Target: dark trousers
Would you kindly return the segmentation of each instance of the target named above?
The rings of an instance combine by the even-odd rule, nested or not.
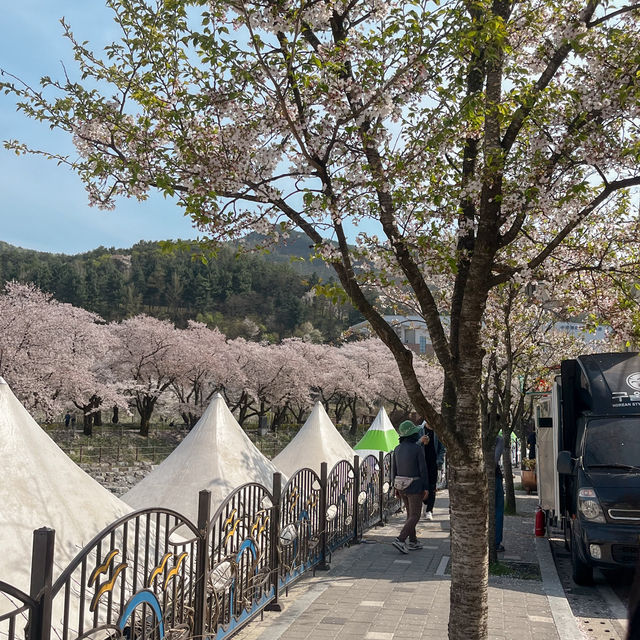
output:
[[[426,500],[422,501],[426,506],[426,511],[432,512],[434,507],[435,500],[436,494],[437,484],[436,482],[430,483],[428,488],[429,494]]]
[[[501,475],[496,477],[495,484],[495,543],[497,548],[502,543],[503,537],[504,506],[504,498],[503,479]]]
[[[404,542],[408,536],[410,541],[416,541],[416,526],[420,518],[422,503],[422,493],[416,494],[407,494],[403,492],[399,492],[406,512],[406,520],[402,529],[398,537],[398,539]]]

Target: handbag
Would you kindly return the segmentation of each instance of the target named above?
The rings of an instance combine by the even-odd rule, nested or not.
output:
[[[401,491],[406,490],[411,484],[415,480],[419,478],[415,477],[399,476],[399,475],[394,477],[394,489]]]

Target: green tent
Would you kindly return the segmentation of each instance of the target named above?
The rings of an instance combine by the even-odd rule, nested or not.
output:
[[[370,427],[359,442],[355,445],[354,449],[361,459],[369,455],[378,456],[380,451],[385,452],[390,452],[399,444],[399,437],[388,416],[383,406]]]

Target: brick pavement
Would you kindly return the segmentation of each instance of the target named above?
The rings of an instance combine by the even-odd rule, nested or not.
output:
[[[367,531],[362,544],[339,550],[332,555],[330,570],[305,577],[281,597],[283,612],[265,612],[263,619],[252,622],[235,636],[238,640],[413,640],[425,638],[447,638],[450,579],[446,573],[449,555],[448,491],[440,491],[436,503],[433,522],[421,520],[418,527],[418,536],[425,546],[423,550],[400,554],[391,544],[405,518],[403,514],[392,517],[387,526]],[[504,561],[526,563],[542,571],[542,579],[531,580],[504,576],[491,576],[489,586],[489,640],[571,640],[580,636],[559,584],[546,539],[536,539],[533,533],[533,516],[538,497],[518,492],[518,515],[505,517]]]

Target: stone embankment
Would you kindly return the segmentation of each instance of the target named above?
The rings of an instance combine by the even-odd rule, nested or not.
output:
[[[114,494],[119,497],[125,493],[144,478],[155,466],[145,462],[138,462],[127,465],[122,464],[114,466],[114,463],[103,462],[101,463],[80,463],[80,467],[103,486]]]

